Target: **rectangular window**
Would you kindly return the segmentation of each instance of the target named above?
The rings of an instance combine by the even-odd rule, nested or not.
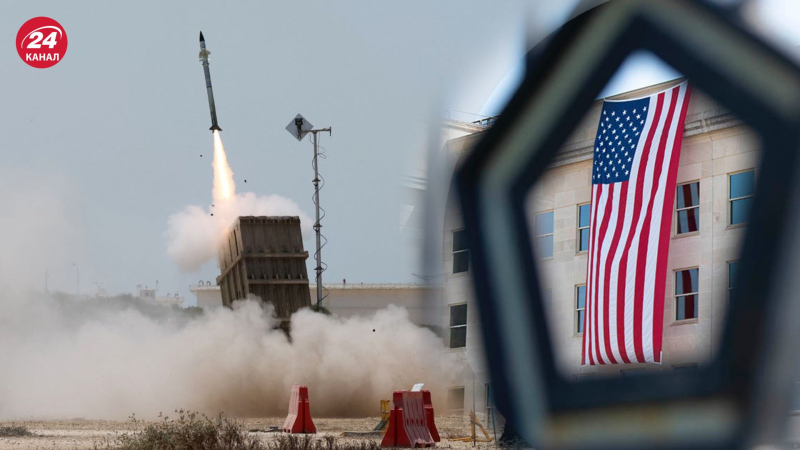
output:
[[[730,299],[733,292],[736,286],[736,276],[738,268],[738,261],[732,261],[728,263],[728,299]]]
[[[453,231],[453,247],[452,251],[453,259],[453,274],[467,272],[469,269],[469,252],[466,240],[465,230]]]
[[[591,204],[578,205],[578,251],[583,252],[588,251],[590,230],[590,220]]]
[[[450,348],[462,348],[466,346],[467,322],[467,304],[462,304],[458,305],[450,305]]]
[[[553,256],[554,219],[554,215],[553,210],[549,212],[541,213],[536,215],[534,225],[535,241],[535,245],[537,253],[540,258],[547,258]]]
[[[699,268],[680,270],[675,272],[675,293],[676,315],[676,320],[681,320],[694,319],[698,317],[697,311],[698,301],[699,279]]]
[[[462,385],[462,387],[453,387],[448,389],[447,396],[447,408],[449,413],[454,414],[463,414],[464,409],[465,393],[465,389]]]
[[[624,378],[626,378],[644,375],[645,373],[645,369],[643,368],[633,368],[635,369],[631,369],[621,370],[621,373]]]
[[[678,186],[676,196],[677,226],[677,234],[683,234],[699,231],[699,181]]]
[[[485,416],[487,424],[492,424],[494,420],[494,412],[495,408],[494,403],[494,399],[492,387],[490,383],[485,383],[485,399],[486,411]]]
[[[576,287],[576,332],[579,334],[583,334],[585,311],[586,289],[586,285],[580,285]]]
[[[733,225],[746,223],[750,208],[752,204],[754,192],[754,170],[729,175],[729,181],[730,225]]]

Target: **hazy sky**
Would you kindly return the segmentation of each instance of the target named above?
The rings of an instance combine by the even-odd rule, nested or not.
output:
[[[208,264],[197,274],[182,274],[165,253],[167,216],[190,204],[209,205],[212,181],[210,120],[201,65],[197,59],[199,30],[206,38],[222,136],[239,190],[290,197],[312,216],[311,143],[297,143],[283,128],[299,111],[316,126],[333,126],[333,136],[322,140],[329,157],[320,164],[327,185],[320,195],[328,214],[322,228],[330,241],[325,253],[328,281],[414,282],[415,262],[398,238],[400,193],[398,179],[408,156],[424,145],[430,116],[446,109],[480,112],[484,101],[518,58],[523,2],[450,1],[356,2],[142,2],[17,2],[4,4],[0,24],[0,77],[3,81],[0,113],[5,219],[12,227],[3,238],[29,269],[26,281],[43,287],[45,268],[49,267],[51,289],[75,291],[75,263],[80,267],[82,292],[94,291],[94,283],[101,283],[111,292],[132,292],[138,283],[153,286],[158,278],[160,294],[179,291],[191,299],[187,285],[217,276],[216,263]],[[70,42],[64,61],[49,69],[33,69],[21,61],[13,45],[18,28],[27,20],[43,14],[62,23]],[[45,246],[22,224],[29,221],[59,222],[41,231]],[[30,244],[44,246],[33,253]],[[47,208],[61,211],[51,217]],[[46,192],[47,203],[38,196]]]
[[[202,69],[198,59],[198,32],[203,30],[209,51],[219,122],[238,190],[288,197],[313,216],[309,141],[298,143],[283,129],[298,111],[318,127],[333,126],[333,137],[322,137],[328,158],[320,163],[327,185],[320,195],[327,213],[322,229],[330,241],[325,251],[327,281],[370,282],[411,282],[417,265],[414,255],[398,237],[402,198],[398,180],[426,144],[432,117],[498,111],[514,85],[494,91],[525,53],[524,20],[546,34],[565,18],[571,2],[475,1],[325,2],[167,2],[145,0],[134,2],[6,2],[0,15],[0,93],[0,156],[0,187],[3,193],[0,247],[8,267],[19,269],[21,282],[43,287],[45,268],[50,272],[50,288],[74,292],[76,264],[80,269],[81,291],[92,292],[97,282],[111,292],[132,292],[137,284],[159,285],[160,294],[179,292],[193,300],[187,286],[218,275],[216,263],[207,264],[199,273],[182,274],[166,254],[166,218],[188,205],[209,205],[211,190],[211,132]],[[29,19],[43,14],[62,23],[70,40],[64,61],[49,69],[33,69],[21,61],[13,45],[18,28]],[[766,0],[778,18],[786,2]]]

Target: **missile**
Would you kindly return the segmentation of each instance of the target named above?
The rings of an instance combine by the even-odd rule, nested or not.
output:
[[[200,48],[199,58],[202,63],[203,67],[206,85],[211,118],[212,125],[211,125],[210,130],[215,131],[213,130],[222,131],[218,124],[216,113],[215,104],[210,76],[208,57],[210,53],[206,48],[203,34],[201,30],[199,38]]]

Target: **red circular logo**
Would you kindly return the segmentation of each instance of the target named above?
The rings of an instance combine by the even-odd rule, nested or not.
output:
[[[66,33],[61,25],[56,21],[47,17],[36,17],[25,22],[18,31],[16,41],[17,52],[25,63],[36,68],[49,68],[61,61],[66,53],[68,41]]]

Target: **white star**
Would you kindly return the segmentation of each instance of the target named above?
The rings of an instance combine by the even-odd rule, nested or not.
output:
[[[625,169],[626,167],[626,165],[622,165],[622,169]]]
[[[635,145],[631,145],[631,149],[634,149],[635,147]]]
[[[607,135],[605,138],[606,141],[609,139]]]
[[[644,121],[642,120],[641,119],[640,124],[643,124]]]
[[[625,123],[619,123],[619,127],[623,127],[623,124]]]
[[[626,115],[627,113],[627,111],[625,110],[623,110],[623,115]]]
[[[627,157],[629,153],[626,151],[624,155],[625,156]]]
[[[637,127],[633,127],[633,131],[637,131],[639,129]]]
[[[605,134],[607,130],[605,129],[603,129],[602,133]]]
[[[610,178],[610,175],[612,174],[607,174],[606,177],[609,178]]]
[[[616,113],[612,111],[611,116],[614,116],[615,114]]]
[[[636,109],[634,109],[633,112],[634,115],[636,113]]]
[[[636,136],[640,135],[639,134],[639,132],[635,133]]]
[[[630,173],[627,171],[625,171],[625,174],[627,175]]]
[[[631,162],[631,159],[633,159],[629,157],[627,161],[630,162]]]
[[[628,121],[630,121],[630,116],[627,116],[626,119]]]
[[[617,161],[618,165],[621,161],[621,159],[618,158]]]
[[[647,111],[647,107],[643,107],[643,111]]]
[[[614,119],[618,122],[620,119],[621,118],[617,117]]]
[[[606,111],[604,109],[603,114],[604,115],[606,115]]]
[[[609,119],[607,116],[605,120],[606,120],[608,123]]]
[[[632,139],[628,139],[628,143],[632,143]],[[626,136],[627,138],[627,135]]]
[[[637,114],[636,117],[636,119],[640,119],[641,117],[641,116]]]

